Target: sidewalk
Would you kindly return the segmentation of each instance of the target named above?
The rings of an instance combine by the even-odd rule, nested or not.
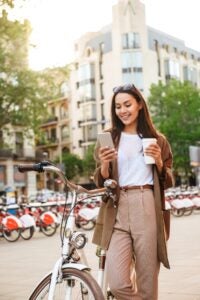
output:
[[[59,256],[60,252],[60,246],[59,233],[52,237],[46,237],[40,233],[36,233],[34,237],[29,241],[20,240],[14,243],[10,243],[0,238],[0,256],[1,260],[0,267],[0,300],[28,300],[30,293],[41,278],[52,268],[54,263]],[[172,216],[171,233],[171,237],[168,245],[171,268],[170,270],[161,267],[159,290],[159,300],[200,300],[200,213],[192,213],[194,215],[177,218]],[[95,254],[96,246],[89,243],[86,249],[90,266],[94,270],[93,274],[96,278],[98,263]],[[91,240],[92,232],[89,232],[89,240]]]

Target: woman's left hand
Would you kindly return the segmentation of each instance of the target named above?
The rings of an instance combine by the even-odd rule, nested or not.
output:
[[[153,157],[155,160],[156,165],[159,171],[161,172],[163,167],[163,163],[161,155],[161,150],[160,146],[156,143],[157,144],[150,144],[145,150],[145,154]]]

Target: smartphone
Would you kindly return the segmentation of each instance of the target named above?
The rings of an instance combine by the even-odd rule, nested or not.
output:
[[[101,147],[105,147],[114,148],[114,145],[112,137],[110,132],[105,132],[101,133],[98,133],[98,140],[101,146]]]

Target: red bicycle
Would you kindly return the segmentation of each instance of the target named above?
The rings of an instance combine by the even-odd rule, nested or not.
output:
[[[1,205],[0,208],[0,236],[4,237],[7,241],[12,242],[14,242],[18,240],[20,236],[21,232],[23,226],[20,220],[15,216],[9,213],[6,206]]]

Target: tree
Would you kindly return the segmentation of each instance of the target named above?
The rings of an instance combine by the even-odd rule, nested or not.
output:
[[[94,149],[95,145],[90,145],[88,148],[88,149],[83,159],[83,166],[84,174],[90,179],[94,172],[96,163],[95,164],[94,155]]]
[[[51,99],[55,99],[61,97],[66,93],[67,87],[68,86],[67,81],[69,77],[69,69],[67,65],[66,66],[60,67],[48,68],[42,71],[40,71],[40,76],[43,78],[42,83],[43,81],[43,86],[46,90],[46,93],[50,100]]]
[[[28,69],[28,37],[31,31],[29,22],[25,20],[23,24],[18,21],[10,21],[6,12],[4,10],[0,19],[0,104],[1,108],[0,113],[0,129],[5,128],[7,124],[19,125],[34,129],[41,115],[45,109],[45,105],[44,101],[45,91],[41,85],[40,87],[40,79],[37,73]]]
[[[189,82],[182,82],[175,80],[173,80],[164,85],[161,81],[158,85],[152,84],[150,91],[150,96],[148,101],[154,122],[157,128],[166,135],[169,140],[172,147],[174,162],[174,167],[175,171],[184,171],[187,176],[190,169],[189,156],[189,145],[195,145],[200,139],[200,91]]]
[[[1,6],[6,7],[6,5],[10,7],[14,7],[14,0],[0,0],[0,8]]]
[[[62,157],[62,163],[64,164],[65,168],[65,172],[66,176],[69,180],[74,179],[74,177],[78,175],[78,176],[82,175],[83,170],[82,161],[77,155],[69,153],[65,153]]]
[[[23,127],[23,128],[32,129],[34,133],[38,132],[43,119],[46,118],[47,114],[46,101],[61,96],[61,86],[66,80],[68,72],[67,67],[60,67],[52,69],[49,69],[38,72],[29,69],[28,64],[28,55],[29,37],[31,30],[30,23],[26,20],[22,23],[18,21],[10,21],[5,10],[4,10],[0,19],[0,105],[2,109],[0,111],[0,129],[5,129],[7,124],[19,125]],[[24,133],[29,132],[28,130],[24,130]]]

